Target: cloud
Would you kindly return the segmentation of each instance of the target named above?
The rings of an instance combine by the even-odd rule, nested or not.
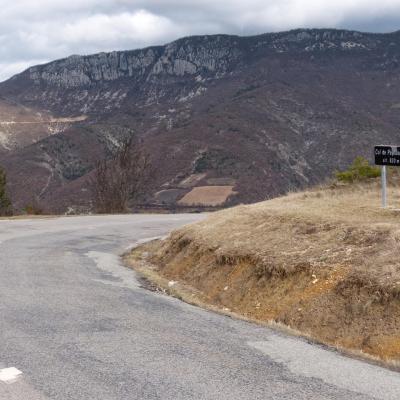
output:
[[[236,34],[252,34],[291,29],[301,27],[335,27],[380,32],[400,29],[400,0],[338,0],[331,2],[324,0],[204,0],[200,1],[184,0],[22,0],[13,1],[0,0],[0,80],[6,78],[30,65],[74,54],[87,54],[95,52],[137,48],[150,45],[163,44],[182,36],[197,34],[227,33]]]
[[[176,36],[185,33],[171,22],[168,18],[149,13],[145,10],[140,10],[133,13],[124,12],[120,14],[112,15],[98,14],[92,15],[84,19],[67,23],[61,30],[61,36],[68,38],[68,43],[80,44],[85,43],[91,45],[101,43],[111,45],[115,43],[128,42],[133,41],[139,45],[144,42],[154,42],[162,39],[166,36]]]
[[[47,60],[28,60],[30,61],[12,62],[0,62],[0,82],[24,70],[30,66],[43,63]]]

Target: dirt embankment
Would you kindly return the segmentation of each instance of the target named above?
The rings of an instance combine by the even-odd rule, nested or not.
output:
[[[377,185],[352,188],[330,188],[295,194],[249,206],[240,206],[213,214],[203,221],[173,232],[167,239],[134,251],[131,257],[132,265],[138,265],[138,259],[146,259],[154,267],[149,276],[174,281],[193,290],[192,296],[222,309],[227,309],[251,319],[281,323],[325,343],[344,348],[360,351],[387,361],[400,362],[400,210],[379,208],[379,190]],[[395,188],[390,188],[391,200],[400,201],[400,191]]]

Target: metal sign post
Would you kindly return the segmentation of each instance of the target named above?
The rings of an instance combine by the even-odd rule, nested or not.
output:
[[[374,151],[375,160],[375,164],[381,166],[382,203],[382,207],[385,208],[387,207],[387,170],[386,166],[400,166],[400,146],[375,146]]]
[[[387,206],[387,188],[386,169],[386,165],[383,165],[381,168],[381,176],[382,194],[382,208],[386,208]]]

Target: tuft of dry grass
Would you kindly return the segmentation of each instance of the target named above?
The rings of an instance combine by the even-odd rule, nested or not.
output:
[[[150,261],[157,266],[157,273],[164,278],[180,282],[193,288],[203,295],[202,301],[258,321],[273,321],[287,326],[325,343],[362,352],[384,360],[400,360],[400,246],[400,210],[393,207],[383,210],[380,206],[380,194],[378,182],[370,184],[322,187],[247,206],[241,206],[214,213],[201,222],[187,226],[174,232],[165,240],[153,245],[150,254]],[[388,192],[393,204],[400,202],[400,190],[392,185]]]

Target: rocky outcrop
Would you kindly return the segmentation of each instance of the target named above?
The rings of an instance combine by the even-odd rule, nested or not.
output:
[[[101,82],[113,81],[125,78],[133,78],[138,81],[142,79],[148,80],[163,74],[181,77],[187,75],[194,75],[200,73],[215,75],[227,72],[230,67],[242,54],[235,40],[232,41],[231,37],[215,36],[195,39],[195,44],[191,38],[174,42],[163,47],[156,47],[135,51],[124,51],[98,54],[89,56],[80,56],[74,55],[62,60],[30,68],[25,72],[36,85],[43,84],[68,88],[86,87]]]

